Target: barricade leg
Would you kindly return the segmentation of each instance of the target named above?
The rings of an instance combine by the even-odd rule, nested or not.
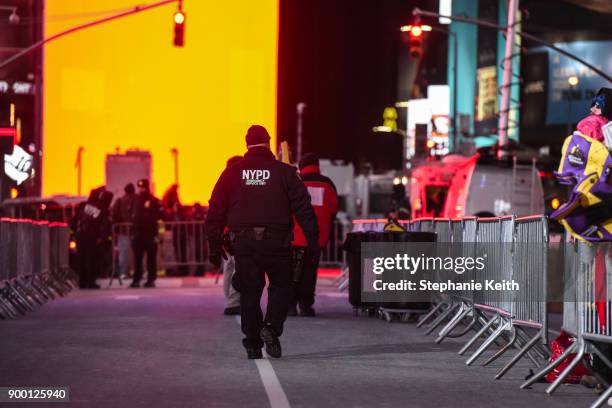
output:
[[[427,335],[431,334],[454,310],[458,307],[460,307],[460,303],[453,303],[429,325],[425,333]]]
[[[419,328],[427,321],[435,315],[442,309],[446,307],[450,307],[450,303],[445,301],[441,301],[428,313],[420,319],[418,323],[416,325],[417,328]]]
[[[13,307],[19,314],[25,315],[28,310],[27,303],[22,299],[22,295],[11,285],[13,284],[8,283],[6,288],[7,290],[7,299]]]
[[[446,337],[456,328],[470,312],[470,308],[466,305],[462,303],[460,310],[456,314],[449,322],[439,333],[438,337],[436,338],[435,343],[437,344],[441,343],[444,339]]]
[[[486,361],[481,365],[486,366],[498,359],[500,357],[509,350],[514,347],[517,339],[517,332],[516,328],[512,327],[511,329],[512,333],[511,337],[507,344],[505,345],[493,355],[486,360]]]
[[[458,331],[449,333],[446,337],[451,338],[457,338],[462,337],[468,333],[470,331],[474,329],[474,327],[478,325],[478,312],[477,314],[475,310],[473,310],[473,315],[471,321],[465,326],[463,330]]]
[[[15,300],[15,301],[27,311],[34,311],[33,305],[32,305],[31,301],[27,298],[27,294],[23,292],[23,290],[16,280],[14,280],[10,287]]]
[[[526,388],[530,386],[542,378],[551,371],[564,361],[570,354],[574,353],[578,346],[578,342],[575,342],[569,346],[561,356],[554,361],[549,364],[545,367],[539,372],[523,383],[520,387],[522,389]]]
[[[466,362],[466,365],[470,365],[489,347],[495,342],[497,338],[503,334],[504,330],[506,330],[511,323],[502,319],[502,321],[499,326],[494,332],[493,334],[488,337],[485,341],[476,351]]]
[[[601,395],[590,407],[591,408],[598,408],[604,406],[610,397],[611,399],[612,397],[612,386],[611,386],[603,393]]]
[[[541,333],[539,333],[528,341],[508,363],[497,372],[494,379],[500,379],[520,360],[530,349],[536,345],[538,341],[541,337]]]
[[[4,287],[0,289],[0,307],[2,310],[2,314],[8,318],[13,319],[17,317],[19,313],[14,307],[10,301],[8,297],[8,288],[6,282]]]
[[[577,352],[575,358],[571,362],[564,370],[546,390],[547,395],[551,395],[562,382],[566,376],[570,374],[577,364],[582,361],[583,357],[585,357],[586,347],[586,343],[583,339],[579,338],[577,343],[579,343]]]
[[[32,306],[41,305],[45,302],[40,298],[40,294],[37,291],[32,284],[33,276],[28,277],[24,277],[20,279],[19,278],[15,281],[21,288],[23,292],[26,296]]]
[[[499,318],[500,317],[496,315],[489,319],[483,327],[460,349],[458,353],[459,355],[463,355],[476,341],[486,333],[489,329]]]

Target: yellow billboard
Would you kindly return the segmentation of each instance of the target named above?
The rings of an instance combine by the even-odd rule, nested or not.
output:
[[[173,47],[173,16],[177,8],[174,3],[71,34],[47,45],[44,51],[43,194],[77,194],[76,154],[81,145],[84,149],[82,161],[83,194],[105,182],[104,162],[106,154],[133,148],[150,151],[153,158],[153,178],[158,196],[174,181],[173,147],[179,150],[179,182],[183,202],[207,202],[212,188],[228,157],[245,152],[244,137],[249,126],[255,123],[267,126],[275,144],[278,16],[278,0],[239,0],[229,3],[212,0],[184,0],[184,10],[186,14],[185,47]],[[56,0],[46,2],[45,19],[45,38],[73,26],[143,3],[135,0]]]

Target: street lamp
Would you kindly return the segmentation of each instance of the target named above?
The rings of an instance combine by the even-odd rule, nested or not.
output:
[[[567,78],[567,82],[570,87],[570,91],[568,92],[567,99],[567,133],[568,135],[572,133],[572,101],[574,98],[574,91],[580,80],[576,75],[571,75]]]
[[[568,103],[567,126],[567,134],[570,134],[572,131],[571,127],[572,119],[571,121],[572,106],[572,102],[574,95],[574,91],[576,87],[579,83],[579,78],[575,75],[570,75],[567,80],[570,87],[570,90],[568,94]]]

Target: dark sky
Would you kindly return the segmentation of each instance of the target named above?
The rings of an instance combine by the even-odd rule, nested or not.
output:
[[[296,105],[300,100],[308,104],[304,122],[304,152],[312,151],[325,158],[342,159],[357,162],[367,156],[368,147],[372,144],[372,126],[381,124],[383,108],[393,104],[397,101],[398,52],[408,53],[406,45],[402,44],[399,28],[402,24],[410,23],[412,7],[424,5],[425,1],[389,0],[280,0],[279,64],[278,117],[279,140],[288,140],[291,147],[295,152],[296,117]]]
[[[377,140],[371,130],[372,126],[381,124],[383,108],[407,97],[398,93],[398,76],[406,72],[397,70],[401,58],[407,58],[407,46],[402,42],[399,27],[412,21],[411,11],[415,7],[436,11],[439,0],[280,0],[278,111],[278,140],[287,140],[295,152],[296,116],[296,104],[302,100],[308,105],[304,122],[304,152],[312,151],[325,158],[350,160],[357,164],[367,160],[371,162]],[[610,38],[612,27],[609,23],[610,15],[594,12],[556,0],[523,0],[520,7],[529,11],[524,17],[524,29],[552,41]],[[442,34],[430,33],[425,43],[426,47],[417,80],[431,84],[446,83],[446,39]]]

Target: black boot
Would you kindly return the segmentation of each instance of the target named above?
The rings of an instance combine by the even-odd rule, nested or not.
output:
[[[261,348],[246,348],[248,359],[259,359],[263,358],[263,356]]]
[[[261,331],[260,335],[261,339],[265,344],[265,348],[267,353],[270,357],[277,358],[281,358],[282,352],[281,345],[276,335],[272,329],[268,326],[264,326],[264,327]]]

